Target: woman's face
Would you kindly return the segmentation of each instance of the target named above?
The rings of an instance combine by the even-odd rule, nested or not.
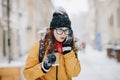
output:
[[[59,42],[63,42],[66,38],[69,33],[69,29],[65,27],[61,28],[58,28],[54,29],[54,35],[55,39]]]

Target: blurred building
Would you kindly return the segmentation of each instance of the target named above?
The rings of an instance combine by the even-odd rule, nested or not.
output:
[[[120,0],[89,0],[90,12],[88,18],[88,25],[90,29],[89,30],[89,36],[90,40],[89,38],[91,44],[96,48],[103,48],[106,46],[104,45],[111,44],[116,44],[120,45],[120,35],[119,37],[120,33]]]
[[[51,17],[52,10],[53,8],[52,4],[50,0],[17,0],[0,0],[0,58],[7,58],[11,57],[11,59],[16,59],[21,56],[28,52],[29,50],[32,46],[35,41],[39,40],[38,38],[38,34],[37,34],[39,30],[45,27],[47,28],[49,25]],[[10,40],[10,47],[8,44]],[[11,38],[8,40],[9,36]],[[9,26],[8,24],[9,22]]]
[[[77,14],[75,14],[71,16],[72,28],[74,32],[74,36],[77,38],[79,38],[79,41],[82,42],[82,41],[87,42],[87,37],[88,39],[87,30],[88,32],[87,28],[88,29],[87,27],[89,26],[86,26],[86,22],[88,14],[88,12],[81,12]]]

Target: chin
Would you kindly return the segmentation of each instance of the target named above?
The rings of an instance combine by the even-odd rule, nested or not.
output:
[[[57,42],[63,42],[65,40],[60,40]]]

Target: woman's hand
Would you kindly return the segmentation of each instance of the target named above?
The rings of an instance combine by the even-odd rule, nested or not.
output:
[[[68,35],[64,43],[63,44],[63,49],[62,47],[63,51],[63,54],[66,54],[70,52],[72,48],[73,42],[73,32],[74,31],[70,30]]]
[[[42,69],[44,73],[48,72],[50,69],[52,65],[53,64],[54,64],[56,60],[56,56],[53,54],[48,54],[48,55],[42,64]]]

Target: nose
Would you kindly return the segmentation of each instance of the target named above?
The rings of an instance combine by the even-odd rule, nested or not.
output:
[[[65,32],[63,32],[62,35],[65,36],[66,36]]]

